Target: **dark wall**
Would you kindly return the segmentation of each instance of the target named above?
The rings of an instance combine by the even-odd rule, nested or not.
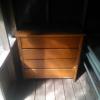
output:
[[[45,17],[45,11],[46,7],[45,9],[46,0],[19,0],[21,1],[17,0],[14,0],[13,3],[14,8],[15,12],[15,15],[17,16],[15,16],[17,20],[19,18],[20,21],[26,21],[24,20],[28,21],[32,21],[33,20],[35,24],[36,22],[39,23],[42,21],[44,21]]]
[[[28,25],[24,28],[27,28],[29,25],[29,27],[33,25],[36,26],[38,26],[46,24],[46,0],[11,0],[13,1],[13,5],[15,16],[16,21],[17,25],[17,28],[21,28],[22,27],[23,29],[23,26]]]
[[[95,34],[100,32],[99,28],[100,24],[100,15],[99,13],[100,9],[99,2],[98,0],[92,1],[94,0],[1,0],[2,4],[2,8],[3,8],[5,24],[6,24],[8,33],[10,33],[13,26],[12,19],[14,19],[10,16],[12,16],[11,12],[8,11],[11,10],[11,6],[10,2],[12,1],[14,11],[14,15],[16,20],[17,29],[40,29],[40,28],[45,30],[48,29],[52,30],[71,31],[81,31],[85,30],[86,33],[91,33]]]
[[[33,26],[32,28],[36,27],[40,27],[46,29],[44,28],[57,29],[64,29],[62,30],[67,29],[65,30],[71,29],[69,30],[74,31],[76,29],[78,31],[82,30],[82,19],[84,3],[84,0],[11,0],[13,1],[13,5],[16,21],[18,30],[19,29],[27,28]]]
[[[86,32],[88,32],[88,34],[93,34],[91,33],[95,34],[98,34],[100,31],[100,15],[99,11],[100,13],[100,8],[99,1],[98,0],[92,1],[94,0],[88,0],[88,5],[87,16],[87,20],[86,24],[87,22],[86,27]]]
[[[83,1],[81,0],[61,0],[63,1],[59,0],[50,0],[51,2],[51,11],[52,19],[52,23],[61,24],[69,24],[67,25],[75,24],[73,25],[77,24],[75,25],[80,24],[81,24],[82,15],[83,11]]]
[[[10,0],[0,0],[0,5],[2,10],[4,22],[6,30],[8,35],[10,35],[14,36],[14,32],[16,28],[14,16],[12,6],[12,1]]]

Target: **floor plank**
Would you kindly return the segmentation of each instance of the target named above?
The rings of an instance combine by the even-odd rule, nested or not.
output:
[[[64,91],[63,83],[61,79],[54,79],[55,92],[55,96],[56,100],[65,100],[65,96]]]
[[[11,87],[9,87],[8,92],[6,96],[6,100],[34,100],[35,95],[35,91],[36,87],[33,87],[37,84],[35,84],[35,80],[27,80],[29,81],[23,80],[25,81],[19,81],[14,84],[11,85]]]
[[[79,80],[75,81],[72,81],[72,84],[75,96],[76,100],[86,100],[85,95],[83,91]]]
[[[46,81],[46,100],[55,100],[54,89],[54,80],[52,79],[50,79]]]
[[[31,81],[27,84],[26,85],[30,86],[30,89],[33,89],[30,94],[25,97],[24,100],[35,100],[35,93],[36,87],[33,86],[36,86],[36,80],[32,81],[31,83]],[[22,92],[22,93],[26,91],[28,91],[29,88],[26,89],[24,89],[26,90]],[[27,88],[26,87],[25,84],[21,84],[25,87],[23,88]],[[16,99],[18,100],[18,98]],[[20,100],[20,99],[19,98],[19,100]]]
[[[45,80],[37,80],[37,87],[35,96],[35,100],[45,100]]]
[[[66,100],[75,100],[75,97],[74,92],[72,86],[72,79],[63,79],[64,88]]]
[[[90,81],[87,75],[88,74],[84,74],[81,78],[80,76],[80,82],[83,90],[86,97],[86,100],[97,100],[96,95],[94,92],[93,86],[91,87],[92,82],[91,84]]]
[[[25,97],[24,100],[35,100],[35,89],[31,94]],[[35,84],[34,83],[34,85],[35,85]],[[17,99],[18,99],[18,98],[17,97]]]
[[[20,83],[19,81],[14,84],[14,86],[9,87],[8,92],[6,96],[7,100],[98,100],[94,89],[92,85],[91,81],[90,81],[88,76],[86,72],[85,74],[84,74],[75,82],[74,83],[72,79],[40,79],[26,80],[22,80]]]

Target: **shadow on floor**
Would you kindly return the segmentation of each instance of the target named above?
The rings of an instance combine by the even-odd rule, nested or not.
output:
[[[41,86],[45,81],[46,80],[40,79],[35,79],[31,80],[28,80],[18,81],[11,86],[9,88],[6,95],[6,99],[9,100],[26,100],[24,99],[33,93],[35,93],[35,90]]]

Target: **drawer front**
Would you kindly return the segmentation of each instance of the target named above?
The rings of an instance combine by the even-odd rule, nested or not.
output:
[[[33,69],[60,69],[73,68],[76,64],[76,60],[74,59],[51,59],[47,60],[24,60],[23,64],[25,65],[23,66],[24,68]]]
[[[82,38],[78,37],[74,37],[76,36],[72,37],[61,37],[63,38],[57,37],[43,37],[45,38],[41,37],[43,38],[38,37],[30,38],[21,38],[22,49],[23,48],[78,48],[79,47],[80,39]]]
[[[73,78],[73,77],[75,73],[76,72],[72,69],[25,69],[24,68],[23,73],[24,78]]]
[[[23,49],[22,51],[23,59],[55,59],[55,58],[57,59],[60,58],[58,59],[63,58],[76,58],[78,54],[78,50],[76,49]]]

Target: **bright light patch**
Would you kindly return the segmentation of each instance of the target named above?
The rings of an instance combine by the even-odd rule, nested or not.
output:
[[[4,99],[1,89],[0,90],[0,100],[4,100]]]
[[[53,93],[48,93],[46,96],[46,100],[55,100],[55,95],[54,97]]]
[[[32,95],[27,96],[24,100],[33,100],[35,98],[32,98]]]

